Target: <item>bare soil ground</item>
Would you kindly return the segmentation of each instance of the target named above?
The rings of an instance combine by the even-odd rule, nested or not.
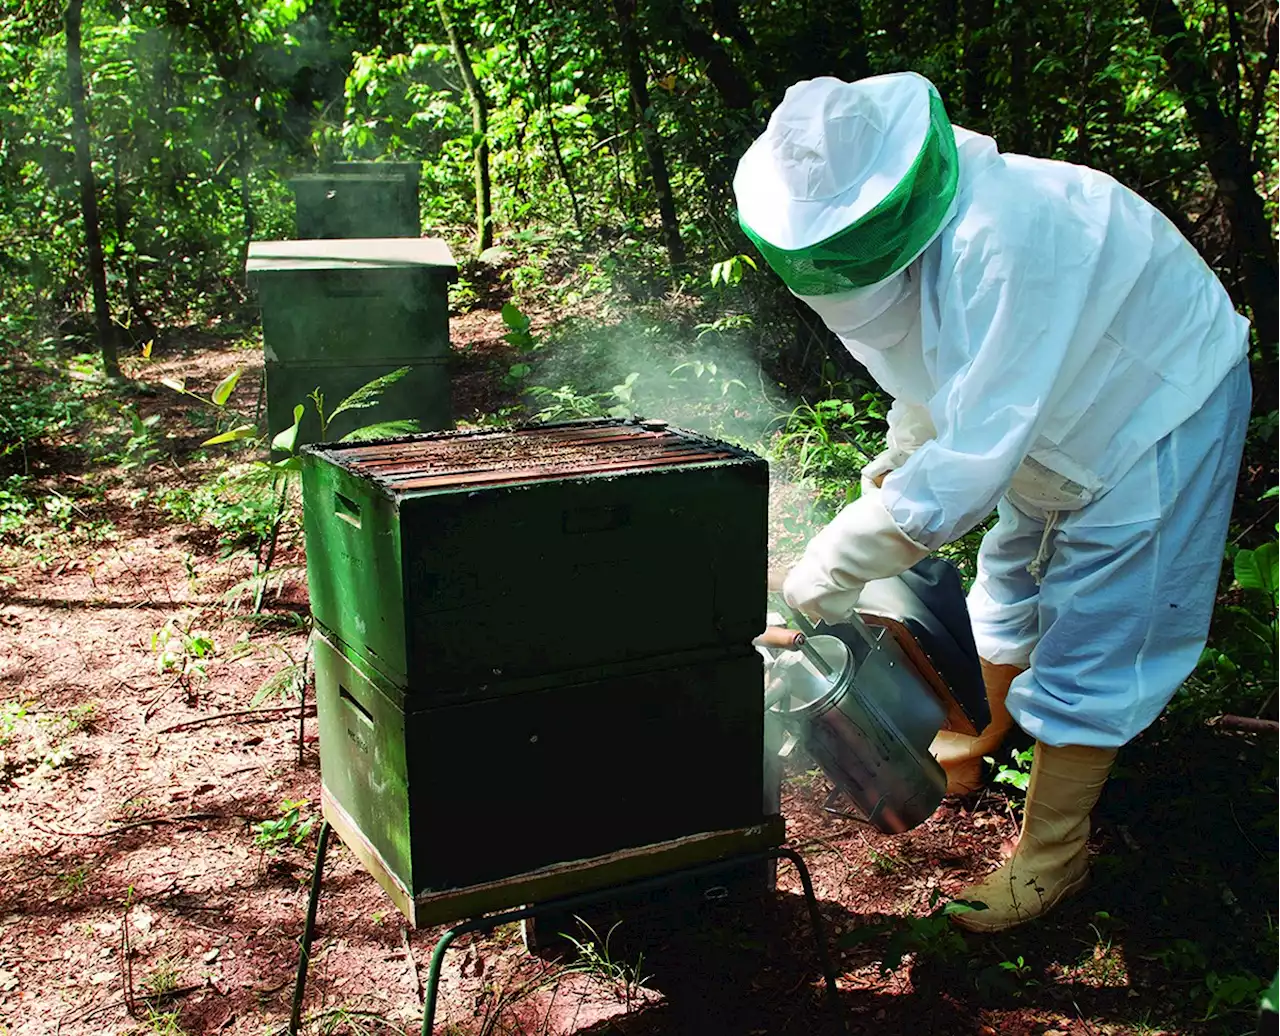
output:
[[[0,1032],[7,1036],[278,1032],[287,1022],[315,834],[257,846],[254,825],[281,819],[295,802],[301,823],[318,812],[319,776],[315,716],[297,707],[248,709],[256,689],[304,651],[305,575],[300,533],[286,529],[283,586],[270,594],[262,617],[225,594],[250,572],[246,555],[219,556],[214,536],[176,524],[153,505],[157,490],[208,476],[182,457],[207,431],[188,424],[176,396],[140,397],[137,407],[177,431],[168,459],[129,471],[84,471],[54,456],[42,477],[97,479],[107,488],[84,509],[112,530],[91,542],[71,531],[28,546],[9,543],[0,559],[0,980]],[[996,938],[965,937],[928,918],[936,902],[992,868],[1015,827],[1014,804],[997,791],[943,805],[925,825],[896,838],[822,812],[826,780],[799,766],[783,788],[789,841],[808,860],[831,940],[891,921],[905,955],[895,967],[891,932],[836,950],[842,1008],[851,1033],[1074,1036],[1250,1032],[1252,1011],[1210,991],[1247,970],[1267,978],[1275,965],[1276,868],[1274,743],[1261,736],[1156,727],[1127,750],[1098,810],[1094,887],[1043,922]],[[457,943],[445,961],[437,1033],[805,1034],[839,1032],[825,1005],[798,880],[784,863],[775,895],[707,908],[682,926],[625,923],[607,954],[572,963],[527,955],[514,925]],[[331,850],[305,1007],[308,1033],[416,1032],[428,956],[440,930],[412,932],[349,851],[336,842]],[[456,321],[456,416],[471,419],[511,402],[498,383],[508,362],[496,313],[484,312]],[[240,392],[254,394],[254,354],[206,344],[161,355],[141,374],[148,382],[179,374],[206,391],[236,366],[250,365]],[[165,671],[152,636],[168,625],[213,642],[208,660],[185,654]],[[501,824],[501,810],[475,823]]]

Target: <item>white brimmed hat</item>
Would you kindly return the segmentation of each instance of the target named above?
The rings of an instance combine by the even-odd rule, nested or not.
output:
[[[871,285],[907,266],[940,230],[955,194],[958,166],[954,135],[937,91],[926,78],[910,72],[868,78],[852,83],[829,77],[803,81],[789,88],[765,129],[740,160],[734,181],[740,223],[770,264],[798,295],[821,295]]]

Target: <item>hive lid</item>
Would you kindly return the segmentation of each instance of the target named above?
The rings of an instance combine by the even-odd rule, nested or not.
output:
[[[267,272],[333,270],[369,270],[414,267],[440,268],[450,273],[456,272],[456,263],[446,242],[438,238],[407,238],[359,238],[258,241],[250,243],[246,268],[250,276]]]
[[[614,419],[572,422],[487,431],[449,432],[367,442],[323,444],[305,447],[303,451],[326,459],[397,494],[479,488],[605,475],[614,476],[657,469],[722,462],[764,463],[748,452],[684,430],[668,427],[665,422]]]

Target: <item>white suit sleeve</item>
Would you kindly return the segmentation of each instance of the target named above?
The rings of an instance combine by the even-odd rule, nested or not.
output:
[[[943,235],[937,285],[939,335],[936,362],[937,392],[928,405],[937,434],[883,481],[883,503],[907,537],[933,550],[966,534],[990,513],[1037,438],[1056,387],[1074,376],[1073,363],[1091,350],[1076,343],[1096,343],[1112,320],[1119,302],[1098,307],[1092,300],[1115,293],[1095,291],[1093,281],[1108,229],[1106,218],[1089,208],[1075,221],[1049,216],[1049,206],[1013,193],[999,211],[973,212]]]

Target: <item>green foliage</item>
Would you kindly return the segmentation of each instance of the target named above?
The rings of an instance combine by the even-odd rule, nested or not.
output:
[[[0,483],[0,540],[9,539],[17,540],[25,527],[28,519],[36,509],[36,503],[26,494],[25,489],[30,480],[25,476],[14,474],[6,477]]]
[[[746,392],[746,387],[741,379],[732,377],[719,377],[719,368],[716,362],[693,359],[677,365],[670,371],[670,377],[674,380],[681,380],[681,376],[689,372],[693,374],[695,380],[700,381],[705,377],[710,385],[719,385],[719,396],[727,397],[732,389],[736,388]],[[638,375],[634,374],[629,377],[634,378]],[[704,333],[700,330],[699,338]]]
[[[191,487],[180,486],[165,490],[157,497],[160,508],[184,525],[211,529],[218,534],[218,542],[224,554],[255,544],[270,535],[277,520],[277,500],[275,491],[261,466],[241,464],[220,470],[212,478]]]
[[[887,937],[880,951],[880,969],[884,976],[898,969],[907,955],[912,953],[918,960],[941,962],[961,960],[968,954],[968,947],[963,935],[949,919],[953,915],[986,908],[958,900],[941,903],[941,894],[936,888],[930,897],[929,906],[933,912],[926,916],[907,915],[889,922],[860,926],[843,934],[838,941],[840,948],[850,948]]]
[[[265,820],[251,827],[254,834],[253,845],[273,856],[283,848],[296,848],[302,845],[310,835],[315,822],[315,816],[303,817],[302,811],[309,803],[305,800],[292,801],[285,798],[279,808],[280,817],[275,820]]]
[[[1209,971],[1204,978],[1204,986],[1208,996],[1208,1003],[1202,1020],[1206,1021],[1234,1011],[1255,1013],[1269,983],[1250,972],[1220,975],[1215,971]]]
[[[1034,747],[1019,751],[1009,750],[1010,763],[997,765],[994,759],[987,759],[989,763],[996,766],[994,782],[1004,784],[1025,793],[1030,783],[1031,771],[1034,760]]]
[[[574,946],[577,958],[571,970],[591,975],[617,988],[628,1006],[651,978],[643,974],[643,953],[639,954],[634,962],[623,961],[617,958],[611,949],[613,936],[622,922],[615,922],[602,940],[591,925],[580,917],[574,917],[579,926],[581,939],[561,932],[561,936]]]
[[[325,413],[322,393],[317,389],[309,397],[315,405],[321,428],[321,440],[326,439],[328,426],[336,417],[345,412],[352,410],[372,408],[378,404],[382,394],[385,390],[408,374],[411,368],[403,367],[374,379],[357,389],[345,398],[330,412]],[[273,442],[273,447],[293,451],[293,441],[291,437],[288,446],[278,446]],[[301,415],[295,407],[295,418],[294,435],[296,439],[296,427]],[[396,423],[403,427],[412,423],[403,421]]]
[[[286,664],[260,685],[249,704],[249,708],[256,708],[269,702],[288,697],[300,697],[304,692],[308,676],[306,659],[298,660],[283,644],[277,643],[271,647],[282,656]]]
[[[1233,599],[1220,602],[1215,615],[1212,640],[1202,653],[1194,678],[1184,685],[1174,703],[1174,708],[1199,721],[1230,710],[1261,714],[1273,700],[1280,673],[1280,612],[1277,605],[1280,580],[1277,543],[1274,539],[1255,548],[1227,548],[1231,563]]]
[[[16,701],[0,703],[0,747],[2,747],[12,739],[15,731],[21,721],[26,718],[28,711],[28,704]]]
[[[1280,971],[1274,975],[1270,984],[1262,994],[1260,998],[1260,1006],[1261,1010],[1280,1015]]]
[[[978,992],[984,996],[1003,995],[1018,999],[1040,987],[1042,982],[1036,975],[1035,970],[1021,954],[1010,960],[1002,960],[978,970],[974,978],[974,985]]]
[[[210,634],[195,628],[190,621],[184,625],[176,619],[172,619],[151,635],[151,648],[157,659],[157,668],[160,673],[173,673],[190,694],[194,692],[195,686],[208,680],[208,667],[216,654],[216,644]]]
[[[178,981],[181,971],[181,959],[171,955],[162,957],[154,964],[143,983],[143,987],[149,997],[156,998],[163,998],[178,988]]]
[[[528,390],[531,397],[541,405],[534,415],[536,420],[548,422],[607,417],[631,417],[634,388],[639,376],[638,372],[631,372],[623,382],[604,392],[583,394],[568,384],[555,388],[540,386],[531,386]]]
[[[713,288],[720,284],[736,286],[741,282],[745,272],[745,268],[749,267],[753,270],[758,269],[755,261],[749,254],[740,254],[713,264],[710,271],[710,283]]]
[[[857,403],[846,399],[834,398],[799,405],[788,415],[782,429],[773,442],[774,455],[790,467],[796,478],[814,480],[819,490],[819,501],[829,508],[836,509],[858,498],[861,492],[860,471],[880,451],[884,424],[882,403],[877,393],[865,392]]]
[[[69,742],[74,735],[92,729],[98,708],[95,703],[87,702],[68,710],[38,711],[34,702],[11,701],[0,704],[0,788],[16,776],[33,772],[48,774],[76,763],[77,756]]]
[[[13,355],[0,364],[0,461],[15,456],[21,459],[24,474],[28,472],[30,453],[39,448],[59,449],[74,444],[74,433],[88,420],[94,389],[91,365],[89,377],[70,377],[85,372],[78,356],[68,362],[63,361],[57,351],[61,339],[47,338],[35,344],[21,356]]]

